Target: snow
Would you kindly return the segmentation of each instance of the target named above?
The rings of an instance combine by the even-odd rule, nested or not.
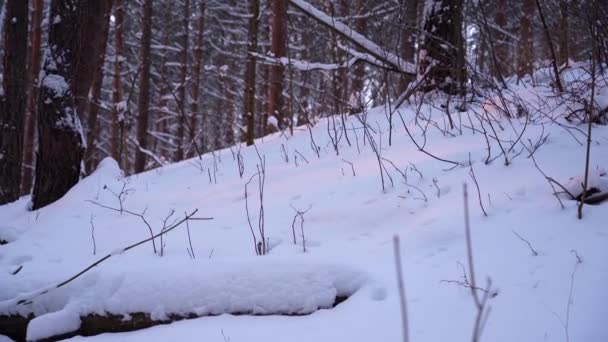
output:
[[[56,74],[49,73],[44,75],[42,79],[42,86],[49,89],[54,93],[55,97],[60,97],[64,96],[64,94],[68,92],[69,86],[66,81],[64,77]]]
[[[608,176],[603,168],[591,168],[589,171],[587,188],[590,189],[594,188],[602,192],[608,192]],[[584,190],[584,186],[585,174],[583,173],[576,176],[569,178],[567,182],[564,183],[564,187],[573,195],[576,197],[582,194]]]
[[[275,129],[278,129],[279,127],[278,119],[274,116],[272,115],[270,116],[269,116],[267,120],[267,124]]]
[[[256,256],[245,212],[244,186],[260,164],[255,147],[240,148],[245,171],[241,179],[237,161],[227,149],[125,178],[114,160],[106,158],[93,174],[83,179],[60,200],[35,212],[26,211],[28,197],[0,207],[0,236],[11,242],[0,247],[0,312],[38,315],[28,328],[29,338],[49,336],[78,328],[79,317],[90,313],[126,315],[146,311],[159,320],[173,314],[207,316],[131,332],[72,338],[76,341],[204,341],[353,341],[401,341],[401,320],[392,244],[394,234],[400,237],[411,341],[469,341],[476,314],[470,290],[452,281],[462,281],[467,259],[461,188],[468,181],[473,254],[477,282],[483,285],[489,277],[498,295],[490,300],[491,312],[482,336],[482,341],[565,341],[568,333],[570,341],[605,342],[608,338],[608,292],[604,291],[608,278],[608,202],[583,207],[583,220],[576,219],[577,202],[564,199],[562,210],[549,185],[523,148],[543,135],[549,136],[533,157],[545,173],[564,184],[572,177],[575,186],[585,168],[584,130],[568,130],[552,121],[565,122],[563,109],[545,86],[522,86],[512,91],[531,104],[531,120],[504,117],[498,108],[486,108],[495,119],[497,133],[507,148],[521,136],[510,155],[508,167],[500,158],[486,166],[487,147],[484,135],[470,129],[466,113],[451,111],[457,126],[462,122],[462,134],[456,129],[445,135],[435,126],[429,124],[425,149],[439,157],[467,164],[455,169],[419,151],[400,125],[395,124],[390,147],[385,108],[369,109],[366,119],[382,157],[392,161],[406,177],[387,164],[386,191],[382,191],[377,157],[363,137],[361,122],[353,115],[346,119],[351,146],[342,138],[337,156],[324,119],[311,129],[321,156],[314,153],[308,129],[296,126],[293,137],[280,132],[256,141],[257,150],[266,161],[264,197],[265,233],[273,246],[268,255]],[[112,257],[65,286],[54,287],[106,255],[151,236],[146,224],[137,216],[100,207],[90,201],[116,208],[121,204],[115,195],[123,188],[130,190],[121,200],[126,210],[144,215],[155,234],[160,232],[169,213],[175,211],[169,223],[198,208],[197,217],[214,217],[208,221],[190,221],[163,237],[163,256],[148,243]],[[593,126],[590,185],[604,182],[608,158],[608,126]],[[405,106],[398,110],[417,142],[424,139],[413,118],[418,105]],[[248,188],[251,220],[257,224],[259,191],[255,182]],[[443,125],[446,119],[440,106],[423,105],[421,111]],[[298,220],[294,245],[292,224],[296,210],[304,211],[304,253]],[[468,165],[469,153],[480,193],[473,184]],[[501,153],[495,139],[490,139],[492,157]],[[206,169],[215,167],[217,182],[210,181]],[[336,296],[348,296],[346,301],[332,308]],[[32,298],[31,305],[16,305],[18,299]],[[536,257],[518,235],[527,240],[537,253]],[[93,256],[93,224],[97,251]],[[478,201],[483,202],[487,217],[482,212]],[[469,114],[482,109],[476,104]],[[160,238],[154,240],[160,251]]]
[[[34,341],[46,338],[71,332],[77,330],[80,326],[80,318],[77,313],[64,310],[45,314],[35,318],[29,323],[27,331],[27,341]]]

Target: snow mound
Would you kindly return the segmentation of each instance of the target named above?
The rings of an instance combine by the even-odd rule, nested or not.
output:
[[[597,189],[593,192],[599,192],[603,193],[608,192],[608,175],[605,169],[601,168],[589,169],[588,180],[588,189]],[[563,185],[570,193],[576,197],[580,196],[583,192],[583,188],[585,176],[584,173],[579,175],[572,177]]]

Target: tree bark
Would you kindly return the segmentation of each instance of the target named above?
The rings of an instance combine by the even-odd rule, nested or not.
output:
[[[197,135],[202,130],[198,128],[199,126],[198,118],[202,116],[200,112],[199,105],[201,89],[201,80],[202,68],[204,64],[204,57],[203,53],[204,41],[205,19],[206,5],[206,0],[201,0],[199,5],[200,7],[200,11],[198,21],[198,31],[196,35],[196,47],[194,53],[195,57],[193,75],[193,83],[191,89],[191,114],[190,127],[192,128],[190,131],[190,140],[193,144],[196,143]],[[192,152],[189,156],[193,156]],[[201,124],[204,122],[201,119]]]
[[[106,14],[112,5],[112,0],[88,1],[88,11],[94,14],[89,16],[79,29],[82,43],[78,48],[75,76],[74,75],[75,96],[77,112],[81,122],[85,122],[87,116],[86,113],[89,101],[89,95],[96,67],[101,54],[105,53],[105,41],[103,34],[99,34],[101,29],[105,26],[105,21],[109,19]]]
[[[28,30],[28,1],[20,0],[9,0],[6,4],[6,19],[4,23],[4,30],[3,83],[0,89],[0,205],[17,200],[19,196],[22,158],[24,121],[26,102],[27,80],[26,73]]]
[[[496,75],[500,80],[512,74],[511,63],[510,64],[511,58],[509,48],[507,42],[507,36],[503,32],[497,31],[493,36],[495,43],[496,67],[495,69]],[[507,32],[507,22],[504,10],[500,8],[493,9],[495,17],[495,24],[503,30]]]
[[[25,194],[30,192],[33,184],[34,156],[34,150],[36,126],[36,109],[37,97],[39,90],[38,86],[41,63],[41,29],[43,13],[43,0],[32,0],[31,27],[30,42],[29,67],[28,74],[30,78],[30,83],[26,101],[27,105],[24,133],[24,138],[23,159],[21,185],[21,193]]]
[[[462,28],[463,0],[432,0],[427,11],[424,27],[424,31],[419,52],[419,68],[418,73],[420,77],[427,73],[428,67],[428,74],[423,89],[428,91],[437,89],[452,94],[460,94],[464,89],[464,83],[466,76],[464,62]]]
[[[123,156],[124,120],[124,109],[122,104],[121,73],[122,69],[124,38],[124,0],[116,0],[115,15],[115,48],[114,71],[112,87],[112,123],[111,146],[111,153],[113,158],[117,161],[118,165],[122,166]]]
[[[97,147],[97,139],[99,138],[100,128],[98,124],[98,114],[101,107],[101,97],[104,75],[104,67],[106,59],[106,55],[105,51],[107,44],[109,34],[110,20],[110,15],[112,12],[112,2],[106,9],[105,18],[101,32],[100,45],[95,67],[93,73],[93,77],[91,87],[91,98],[88,103],[87,130],[87,145],[85,155],[85,163],[86,169],[90,173],[96,165],[98,161],[95,154]]]
[[[286,0],[272,0],[271,7],[272,12],[271,31],[271,52],[274,58],[284,57],[286,54],[286,33],[287,5]],[[284,125],[284,113],[282,93],[283,89],[284,66],[280,65],[271,65],[269,68],[269,79],[268,106],[267,118],[274,116],[278,122],[279,129],[283,129]],[[271,127],[267,127],[267,131],[271,131]]]
[[[401,31],[400,44],[400,51],[402,59],[415,64],[416,54],[415,44],[416,42],[416,33],[418,30],[418,14],[419,0],[403,0],[404,4],[402,6],[404,10],[403,17],[403,27]],[[399,92],[401,93],[405,92],[410,82],[415,79],[412,75],[402,74],[399,81]]]
[[[187,100],[186,85],[188,74],[188,61],[189,39],[189,30],[190,2],[189,0],[185,0],[183,7],[183,16],[182,27],[183,31],[182,50],[180,56],[181,61],[180,74],[181,79],[178,91],[178,98],[179,114],[177,138],[177,146],[175,160],[179,161],[184,159],[184,143],[186,120],[189,120],[186,116],[186,106]]]
[[[569,41],[570,37],[568,9],[571,5],[568,0],[559,0],[560,11],[559,26],[558,30],[559,36],[559,59],[558,64],[562,65],[568,62],[569,54]]]
[[[79,64],[78,59],[84,57],[78,55],[79,49],[84,44],[82,30],[84,23],[99,13],[91,12],[92,4],[98,0],[52,0],[50,10],[50,18],[60,18],[49,23],[49,32],[48,45],[43,68],[44,75],[41,79],[39,101],[39,120],[38,125],[39,141],[36,165],[36,175],[32,199],[32,210],[37,209],[47,205],[62,197],[79,180],[84,146],[82,129],[76,110],[74,75]]]
[[[520,40],[518,47],[517,70],[518,77],[523,77],[526,75],[532,75],[533,69],[532,70],[533,54],[532,29],[531,22],[532,13],[534,13],[534,0],[523,0],[520,22],[520,28],[519,32]]]
[[[151,38],[152,16],[152,0],[145,0],[143,7],[142,27],[141,50],[141,62],[142,66],[140,78],[139,90],[138,109],[137,140],[139,147],[136,152],[134,170],[137,174],[145,170],[146,156],[140,149],[147,149],[147,136],[149,117],[150,74],[151,66],[150,53],[151,55]]]
[[[557,64],[557,59],[554,47],[553,42],[543,11],[542,7],[539,0],[536,0],[536,4],[538,11],[540,17],[547,42],[548,43],[551,56],[555,80],[555,85],[559,92],[563,92],[563,88]]]
[[[256,59],[251,53],[248,57],[245,75],[245,92],[244,96],[245,102],[246,133],[246,141],[247,145],[253,145],[255,137],[255,109],[256,79]],[[258,29],[260,0],[249,0],[249,14],[250,14],[248,30],[248,52],[257,52],[258,44]]]

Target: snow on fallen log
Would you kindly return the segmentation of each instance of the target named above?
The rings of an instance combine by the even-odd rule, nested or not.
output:
[[[11,305],[14,301],[0,302],[2,310],[0,316],[17,315],[35,317],[30,322],[27,329],[28,341],[76,333],[81,327],[81,319],[91,321],[98,317],[107,321],[110,327],[135,315],[152,325],[188,318],[226,314],[269,315],[306,315],[321,309],[328,309],[353,294],[363,286],[368,277],[350,268],[333,265],[302,263],[282,263],[270,261],[254,262],[229,262],[193,261],[190,266],[184,268],[183,259],[177,264],[172,260],[161,260],[150,263],[95,271],[84,279],[73,283],[59,291],[52,291],[38,297],[29,305]],[[123,329],[134,330],[127,324]]]

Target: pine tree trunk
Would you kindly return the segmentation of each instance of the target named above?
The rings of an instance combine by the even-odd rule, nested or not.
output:
[[[89,1],[87,11],[94,14],[89,17],[82,25],[79,29],[82,43],[78,48],[77,57],[78,55],[74,80],[75,97],[77,112],[81,122],[86,122],[86,113],[89,101],[89,95],[97,64],[101,54],[105,53],[105,41],[103,36],[100,32],[100,28],[104,28],[106,19],[109,19],[106,15],[112,4],[112,0],[99,0],[95,1]]]
[[[523,77],[526,75],[532,75],[533,50],[531,18],[535,10],[534,5],[534,0],[523,0],[520,22],[520,28],[519,33],[520,39],[518,47],[518,51],[517,66],[518,64],[517,72],[519,77]]]
[[[191,115],[190,126],[192,129],[189,136],[192,144],[197,143],[196,141],[198,132],[200,132],[198,118],[202,115],[199,112],[200,90],[201,86],[201,78],[202,68],[204,64],[204,56],[203,54],[204,40],[205,20],[206,4],[205,0],[201,0],[199,4],[200,10],[198,21],[198,29],[196,37],[196,46],[194,55],[195,57],[193,75],[193,84],[191,88]],[[189,156],[193,156],[192,152]]]
[[[401,56],[405,61],[415,63],[416,55],[415,45],[416,41],[416,35],[418,27],[418,16],[419,0],[404,0],[405,4],[402,4],[404,10],[403,17],[403,27],[401,31],[400,44],[400,50]],[[399,92],[404,92],[407,88],[409,84],[414,78],[410,75],[404,75],[400,75],[399,84]]]
[[[256,58],[250,54],[248,57],[245,75],[245,98],[245,113],[247,130],[246,131],[246,139],[247,145],[253,145],[255,137],[255,109],[256,79]],[[258,22],[260,2],[259,0],[249,0],[249,10],[251,17],[249,18],[248,37],[248,52],[257,52],[258,44]]]
[[[272,11],[271,32],[271,52],[275,58],[285,57],[286,53],[286,30],[287,8],[286,0],[272,0],[271,6]],[[274,116],[278,122],[279,129],[283,129],[284,125],[283,108],[283,102],[282,93],[283,89],[284,67],[281,65],[271,65],[269,69],[268,112],[267,113],[268,118]],[[268,126],[266,132],[270,132],[271,128]]]
[[[568,61],[569,55],[569,42],[570,36],[568,10],[568,6],[572,6],[568,0],[560,0],[559,4],[560,8],[559,29],[558,27],[559,41],[559,52],[558,62],[561,66]]]
[[[98,124],[98,115],[100,107],[101,95],[104,76],[104,67],[106,59],[106,55],[105,51],[107,44],[109,34],[110,20],[110,15],[112,12],[112,0],[106,9],[105,17],[101,31],[101,36],[99,42],[98,54],[93,73],[93,77],[91,87],[91,98],[88,103],[87,130],[87,145],[85,155],[85,163],[86,169],[90,173],[97,164],[98,160],[95,153],[97,146],[97,139],[99,138],[100,128]]]
[[[28,1],[20,0],[9,0],[6,5],[6,18],[11,18],[4,21],[4,30],[3,83],[0,89],[0,205],[17,200],[20,193],[20,183],[22,159],[24,121],[26,105],[26,93],[28,85],[26,74],[28,29]]]
[[[24,134],[23,163],[21,185],[21,193],[25,194],[30,192],[33,184],[35,134],[36,130],[36,116],[37,110],[36,106],[39,89],[38,87],[41,62],[41,29],[43,13],[43,0],[33,0],[32,5],[31,26],[29,64],[29,69],[30,83],[26,101],[27,107]]]
[[[157,114],[161,120],[156,120],[154,130],[160,132],[169,132],[169,127],[166,120],[164,119],[167,114],[168,108],[168,96],[171,91],[168,86],[167,82],[162,82],[160,88],[160,93],[158,97],[158,102],[157,106],[158,110]],[[164,142],[154,139],[153,150],[158,151],[164,159],[171,160],[174,156],[174,151],[171,146],[164,146]],[[166,53],[162,53],[160,60],[160,80],[167,80],[168,74],[167,61]],[[161,44],[164,46],[168,46],[170,39],[170,35],[166,26],[164,26],[162,31]],[[166,9],[168,13],[170,11]]]
[[[506,43],[507,38],[505,34],[501,31],[495,30],[495,34],[492,36],[495,41],[496,69],[496,75],[499,79],[503,79],[513,73],[510,67],[511,56],[509,54],[509,48],[507,42]],[[503,9],[497,8],[499,9],[494,9],[495,13],[495,24],[503,30],[507,30],[506,23],[506,17]]]
[[[149,116],[150,75],[151,63],[150,57],[151,49],[152,6],[152,0],[145,0],[143,7],[142,27],[141,50],[141,62],[142,66],[140,80],[138,107],[137,140],[140,148],[144,149],[148,149],[147,135]],[[137,149],[135,158],[134,173],[139,173],[145,170],[146,158],[146,154]]]
[[[114,71],[112,87],[112,122],[111,145],[111,152],[112,156],[118,163],[122,167],[123,155],[124,117],[123,118],[124,110],[122,104],[121,74],[122,68],[124,37],[124,0],[116,0],[115,15],[115,50]]]
[[[52,21],[49,26],[48,49],[46,53],[43,69],[44,75],[41,80],[39,100],[38,123],[39,141],[36,165],[36,175],[32,199],[32,209],[35,210],[51,203],[62,197],[79,179],[84,146],[82,129],[76,110],[74,77],[79,57],[79,48],[84,44],[81,29],[87,20],[91,20],[90,15],[99,15],[90,11],[90,3],[98,0],[51,0],[50,18],[61,18],[61,20]]]
[[[333,71],[331,75],[332,93],[332,102],[333,104],[332,113],[337,114],[343,113],[342,108],[342,88],[344,84],[343,78],[343,71],[339,69]],[[339,47],[338,43],[339,43],[338,36],[333,29],[330,33],[331,40],[332,54],[333,63],[337,64],[341,64],[343,60],[343,54]],[[333,4],[329,4],[329,13],[332,17],[336,17],[335,9]]]
[[[428,91],[437,89],[452,94],[460,94],[464,89],[465,73],[463,47],[462,26],[463,0],[430,0],[427,10],[424,27],[424,32],[419,53],[419,76],[424,75],[428,71],[427,79],[424,85],[424,90]],[[446,41],[451,45],[445,44]]]
[[[179,115],[177,138],[177,147],[175,159],[179,161],[184,159],[184,143],[186,120],[189,120],[186,116],[186,105],[187,101],[186,94],[186,83],[188,75],[188,61],[189,39],[189,18],[190,12],[189,8],[190,4],[189,0],[185,0],[183,8],[183,18],[182,25],[183,32],[182,49],[180,59],[181,60],[180,75],[181,80],[178,92],[179,101],[178,102],[179,110],[178,117]]]

